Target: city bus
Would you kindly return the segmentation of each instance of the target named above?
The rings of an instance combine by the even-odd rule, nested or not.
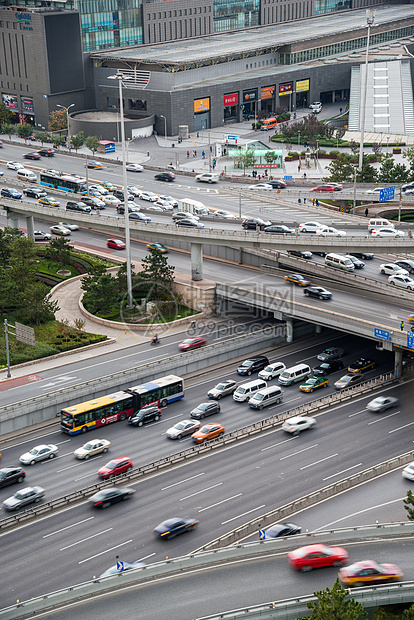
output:
[[[84,433],[95,428],[99,428],[114,422],[128,418],[145,406],[150,405],[156,405],[164,407],[168,404],[184,397],[184,379],[175,375],[169,375],[130,388],[124,391],[120,391],[71,406],[61,410],[61,430],[70,435]]]
[[[86,184],[85,180],[74,177],[68,174],[57,172],[59,171],[42,171],[40,174],[40,184],[42,185],[75,193],[80,193],[86,190]]]

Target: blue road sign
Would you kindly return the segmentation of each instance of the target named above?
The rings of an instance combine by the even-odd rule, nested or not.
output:
[[[290,181],[294,178],[292,176],[286,175],[284,176],[284,180],[289,181]]]
[[[379,196],[379,202],[383,202],[389,200],[393,200],[395,195],[395,186],[385,188],[381,189]]]
[[[407,347],[413,349],[414,349],[414,333],[412,332],[407,332]]]
[[[382,329],[375,328],[374,331],[374,336],[377,338],[384,340],[389,340],[390,338],[390,332]]]
[[[118,571],[123,571],[124,569],[124,563],[121,561],[117,561],[117,565],[116,566]]]
[[[259,529],[259,538],[260,540],[264,540],[265,538],[265,530]]]

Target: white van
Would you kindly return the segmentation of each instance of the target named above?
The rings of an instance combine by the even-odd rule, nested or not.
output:
[[[275,378],[280,375],[282,371],[286,369],[286,365],[280,361],[271,363],[258,373],[258,377],[265,380],[270,380]]]
[[[261,379],[257,379],[252,381],[242,384],[237,388],[233,394],[233,399],[238,402],[244,402],[248,400],[253,394],[259,390],[267,387],[267,383]]]
[[[271,386],[257,391],[249,400],[249,407],[260,410],[267,406],[274,404],[278,404],[282,401],[283,395],[282,389],[278,386]]]
[[[280,384],[287,386],[302,380],[306,379],[312,375],[311,368],[306,364],[301,363],[291,368],[284,370],[279,376],[278,380]]]
[[[372,232],[374,230],[386,227],[388,227],[395,228],[394,223],[393,223],[386,219],[378,217],[379,218],[371,218],[368,223],[368,232]]]
[[[23,168],[22,168],[17,171],[17,178],[18,178],[22,180],[34,183],[37,182],[37,176],[33,171]]]
[[[355,268],[354,264],[350,259],[345,256],[333,253],[328,253],[325,258],[325,264],[345,271],[352,272]]]

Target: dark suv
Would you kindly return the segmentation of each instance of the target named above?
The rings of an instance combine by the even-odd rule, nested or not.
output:
[[[97,198],[92,196],[82,196],[82,202],[87,205],[94,209],[100,210],[105,208],[105,203]]]
[[[263,219],[259,218],[246,218],[242,223],[242,227],[247,230],[247,229],[251,229],[256,230],[258,227],[260,230],[264,230],[264,228],[271,225],[271,221],[264,221]]]
[[[142,426],[147,423],[160,420],[161,415],[161,411],[159,407],[155,406],[149,406],[143,408],[134,414],[129,420],[130,425],[138,426]]]
[[[91,211],[91,207],[83,202],[79,201],[68,201],[66,204],[66,210],[80,211],[83,212],[90,213]]]
[[[154,178],[157,180],[169,182],[171,182],[175,180],[175,174],[171,172],[162,172],[154,175]]]
[[[38,153],[41,155],[47,157],[53,157],[54,155],[54,150],[50,148],[43,148],[38,151]]]
[[[16,483],[21,483],[24,479],[26,474],[25,470],[21,467],[9,467],[0,469],[0,488]]]
[[[269,361],[267,357],[262,355],[258,355],[250,358],[244,361],[237,369],[237,373],[241,375],[246,375],[250,376],[251,374],[259,371],[264,369],[268,364],[269,366]]]
[[[122,201],[124,201],[124,189],[121,189],[117,188],[113,190],[112,195]],[[129,192],[127,192],[127,199],[128,201],[132,201],[134,200],[134,196]]]
[[[207,416],[213,415],[221,411],[220,403],[214,402],[209,401],[211,402],[206,402],[202,403],[192,410],[190,413],[191,418],[200,420]]]

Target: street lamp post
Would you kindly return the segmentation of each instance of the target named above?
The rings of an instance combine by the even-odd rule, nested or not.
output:
[[[165,144],[167,140],[167,120],[165,116],[161,115],[159,117],[164,119],[164,134]]]
[[[114,75],[108,76],[108,79],[118,79],[119,91],[120,122],[121,130],[122,154],[123,187],[124,191],[124,204],[125,226],[126,261],[127,263],[127,307],[133,307],[132,282],[131,259],[129,220],[128,195],[127,182],[126,159],[125,132],[123,106],[122,81],[129,78],[120,72],[118,72]]]
[[[374,22],[376,11],[372,11],[368,9],[366,10],[367,26],[367,45],[366,50],[365,69],[364,84],[363,97],[361,109],[361,128],[360,143],[359,162],[358,167],[360,171],[362,171],[363,157],[363,151],[365,128],[365,112],[366,108],[368,64],[369,52],[370,30]]]
[[[355,216],[356,208],[356,180],[357,166],[355,165],[353,166],[354,172],[354,176],[353,195],[353,213]]]
[[[298,146],[300,145],[300,141],[301,131],[298,131]]]
[[[67,124],[67,145],[69,149],[71,148],[70,143],[70,132],[69,113],[69,109],[74,106],[76,105],[74,104],[72,104],[67,107],[59,104],[56,104],[58,108],[62,108],[66,110]]]

